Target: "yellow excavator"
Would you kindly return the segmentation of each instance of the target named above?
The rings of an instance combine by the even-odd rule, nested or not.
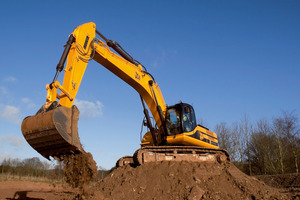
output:
[[[146,69],[142,64],[133,58],[115,41],[109,40],[96,29],[96,25],[91,22],[77,27],[69,37],[60,60],[56,68],[56,73],[52,82],[46,85],[47,94],[46,102],[37,113],[33,116],[28,117],[23,120],[21,127],[22,132],[27,142],[38,152],[47,159],[51,157],[60,160],[66,155],[79,153],[83,151],[78,134],[79,109],[73,104],[88,63],[92,59],[99,63],[131,86],[139,93],[141,100],[145,116],[144,125],[148,127],[148,131],[144,136],[141,143],[141,148],[137,150],[133,156],[127,156],[120,159],[116,164],[120,166],[131,163],[142,164],[147,162],[168,161],[191,161],[195,162],[204,161],[214,161],[223,162],[230,159],[228,154],[224,149],[219,149],[218,144],[217,135],[205,127],[197,124],[193,107],[188,104],[180,102],[172,106],[167,106],[160,89],[154,78]],[[58,80],[58,76],[64,69],[64,78],[62,86]],[[155,123],[152,122],[148,109],[150,110]],[[100,36],[102,40],[98,39],[96,35]]]

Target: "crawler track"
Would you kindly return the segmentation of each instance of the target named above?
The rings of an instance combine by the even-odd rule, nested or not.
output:
[[[177,162],[177,161],[200,162],[217,162],[221,163],[226,162],[231,160],[227,151],[223,149],[215,149],[207,148],[192,146],[153,146],[149,147],[143,147],[139,149],[134,153],[133,157],[127,156],[120,158],[115,166],[120,167],[128,164],[135,165],[141,165],[145,163],[153,162],[168,161],[173,161]]]

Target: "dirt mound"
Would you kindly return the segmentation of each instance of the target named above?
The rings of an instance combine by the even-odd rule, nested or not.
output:
[[[11,199],[15,200],[20,199],[68,200],[81,199],[97,200],[124,199],[141,199],[146,200],[151,199],[171,199],[185,199],[192,200],[190,199],[204,200],[211,199],[215,200],[222,199],[226,200],[237,199],[243,199],[256,200],[260,199],[293,200],[300,199],[300,191],[293,189],[278,189],[270,187],[253,177],[249,177],[241,172],[231,163],[222,164],[214,163],[200,163],[202,164],[183,162],[164,162],[160,163],[149,163],[134,168],[129,165],[115,169],[108,177],[94,185],[87,188],[89,193],[94,192],[91,196],[78,196],[78,192],[79,188],[71,188],[67,185],[43,183],[37,183],[26,181],[6,181],[0,182],[0,199]]]
[[[277,190],[266,185],[262,182],[253,177],[249,177],[240,171],[231,163],[203,163],[181,162],[162,162],[160,163],[147,163],[138,167],[124,166],[116,169],[107,177],[103,180],[99,182],[95,188],[104,196],[108,199],[194,199],[251,199],[290,199]]]

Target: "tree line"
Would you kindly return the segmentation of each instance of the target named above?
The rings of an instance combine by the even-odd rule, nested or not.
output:
[[[225,122],[222,122],[216,125],[215,130],[218,136],[220,148],[226,149],[230,155],[232,162],[244,172],[250,175],[269,174],[299,173],[300,158],[299,160],[300,152],[300,130],[299,121],[294,112],[283,111],[280,116],[272,118],[272,120],[261,119],[254,123],[251,123],[245,114],[241,119],[241,120],[230,125]]]
[[[17,176],[22,177],[24,176],[33,177],[45,178],[54,179],[58,180],[63,178],[63,172],[62,165],[58,163],[56,164],[52,164],[46,161],[42,161],[37,157],[32,157],[34,158],[29,158],[22,160],[15,158],[16,159],[8,158],[4,159],[1,164],[0,167],[0,173],[3,174],[8,174]]]
[[[32,157],[34,158],[29,158],[21,160],[17,158],[13,159],[11,158],[7,158],[3,160],[0,166],[0,174],[5,175],[6,174],[17,176],[21,178],[22,177],[31,177],[46,178],[52,180],[63,180],[64,178],[64,174],[63,167],[62,163],[54,161],[51,163],[47,161],[42,161],[37,157]],[[97,179],[102,179],[110,173],[110,171],[105,169],[101,167],[99,167],[98,171],[98,175]]]

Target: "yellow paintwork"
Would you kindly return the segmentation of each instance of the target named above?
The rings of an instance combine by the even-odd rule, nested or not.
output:
[[[67,58],[67,63],[64,72],[65,72],[64,77],[63,86],[59,88],[59,83],[52,84],[52,90],[48,85],[47,90],[47,101],[45,106],[49,105],[59,97],[59,104],[66,107],[71,107],[73,104],[75,99],[88,62],[91,56],[93,56],[92,58],[130,85],[142,96],[149,108],[159,128],[162,125],[156,107],[156,103],[153,92],[148,81],[152,80],[150,76],[144,72],[141,66],[137,66],[124,59],[110,50],[106,43],[98,39],[94,42],[96,27],[94,23],[90,22],[77,27],[72,34],[75,38],[77,42],[73,43]],[[159,87],[155,81],[153,87],[159,105],[160,105],[164,115],[166,111],[166,105]],[[83,49],[84,44],[87,36],[89,37],[87,48]],[[61,95],[57,95],[57,87],[61,91]]]
[[[67,58],[67,63],[64,72],[64,78],[62,87],[58,81],[46,86],[47,91],[47,95],[45,107],[47,107],[53,102],[59,99],[59,104],[66,107],[71,107],[73,104],[75,99],[89,60],[93,59],[113,73],[135,89],[139,93],[146,103],[152,114],[158,127],[162,128],[162,123],[157,110],[157,103],[161,108],[165,118],[167,107],[157,82],[154,82],[152,88],[148,82],[153,80],[148,74],[143,71],[142,66],[133,64],[111,51],[105,42],[95,38],[96,26],[94,23],[90,22],[77,27],[72,34],[75,38],[75,41],[72,45]],[[197,126],[192,132],[184,133],[173,136],[167,136],[167,143],[173,145],[190,145],[201,146],[211,148],[218,148],[218,146],[210,144],[211,140],[216,144],[218,143],[216,134],[205,129],[199,126]],[[148,132],[144,137],[141,146],[153,145],[151,134]],[[200,138],[196,139],[189,136],[195,134],[198,130],[200,134]],[[85,49],[84,48],[87,36],[89,39]],[[61,90],[61,94],[57,94],[57,89]],[[205,137],[209,143],[204,141]],[[155,97],[156,95],[157,102],[156,102]]]
[[[51,104],[51,103],[55,101],[57,97],[57,88],[55,87],[54,86],[51,90],[50,84],[47,84],[46,86],[47,94],[45,107],[48,108]]]
[[[95,43],[96,52],[93,59],[102,65],[110,71],[116,75],[135,89],[142,97],[145,101],[149,108],[159,128],[161,126],[161,122],[156,108],[156,104],[153,92],[150,85],[149,86],[149,81],[152,80],[150,76],[143,71],[141,66],[137,66],[129,62],[118,55],[109,50],[109,49],[105,43],[101,41]],[[153,86],[158,103],[161,107],[163,112],[167,111],[166,110],[166,105],[159,87],[156,82],[153,85]]]
[[[197,126],[193,131],[176,135],[172,136],[168,136],[167,139],[168,144],[175,145],[179,145],[196,146],[200,146],[210,148],[218,149],[218,147],[219,146],[211,144],[213,142],[216,144],[218,143],[216,134],[199,126]],[[195,138],[191,137],[189,137],[197,132],[198,131],[200,138],[200,139]],[[203,140],[207,139],[206,140],[206,141]]]
[[[80,26],[75,29],[73,33],[72,33],[76,40],[76,43],[73,43],[71,48],[67,59],[67,63],[64,72],[65,72],[63,84],[63,88],[74,98],[72,101],[67,97],[61,98],[59,102],[62,106],[71,107],[73,103],[78,91],[81,82],[87,66],[90,55],[92,52],[92,48],[89,48],[93,39],[95,38],[96,25],[93,23],[88,23]],[[87,35],[89,39],[86,49],[83,48],[85,41]],[[87,55],[82,54],[83,52]],[[63,91],[61,95],[65,93],[63,93]]]
[[[217,149],[220,148],[216,145],[218,144],[217,136],[215,133],[203,128],[199,126],[197,126],[193,131],[179,134],[175,135],[167,136],[167,142],[169,145],[180,146],[184,145],[187,146],[199,146],[209,148]],[[141,146],[153,146],[153,142],[152,137],[150,132],[147,132],[144,136],[142,141]],[[200,138],[198,139],[190,136],[196,133],[198,131]]]

